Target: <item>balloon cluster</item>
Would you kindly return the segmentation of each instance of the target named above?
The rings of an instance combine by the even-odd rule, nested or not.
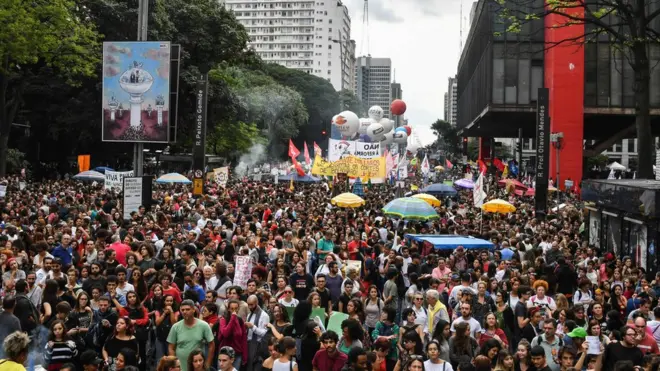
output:
[[[394,128],[395,121],[383,117],[384,112],[381,106],[373,106],[368,111],[368,118],[360,118],[354,113],[350,111],[346,111],[334,116],[332,122],[337,128],[344,138],[364,142],[379,142],[383,145],[388,145],[394,143],[401,144],[405,144],[412,131],[411,127],[407,125],[402,127]],[[404,102],[398,99],[392,102],[391,111],[394,115],[401,115],[405,113],[406,107]]]

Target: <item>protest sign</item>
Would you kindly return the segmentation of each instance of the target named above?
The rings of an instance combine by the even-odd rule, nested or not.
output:
[[[312,170],[312,174],[315,175],[334,176],[340,173],[344,173],[350,177],[373,178],[384,178],[386,173],[385,168],[385,159],[382,157],[371,159],[361,159],[353,156],[347,157],[337,161],[332,162],[321,159],[323,158],[316,156]]]
[[[107,170],[105,173],[105,189],[113,189],[116,191],[123,191],[123,181],[124,177],[133,177],[134,175],[133,171],[125,171],[121,172],[115,171],[111,171]]]
[[[251,277],[252,264],[249,256],[237,256],[235,259],[235,272],[233,284],[242,288],[245,289],[247,288],[247,282]]]
[[[217,184],[223,187],[226,187],[229,175],[229,168],[227,167],[220,167],[222,168],[217,168],[213,170],[215,174],[215,180]]]
[[[327,331],[334,331],[338,336],[342,336],[343,332],[341,327],[341,323],[345,320],[349,318],[348,314],[343,313],[339,312],[333,312],[328,321]]]

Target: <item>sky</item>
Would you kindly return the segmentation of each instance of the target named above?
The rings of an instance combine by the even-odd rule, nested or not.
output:
[[[344,4],[348,7],[352,21],[352,37],[356,42],[356,57],[369,54],[373,57],[389,57],[396,72],[396,81],[402,84],[403,98],[407,105],[405,116],[418,135],[423,145],[429,145],[436,139],[429,127],[436,119],[444,119],[444,94],[447,90],[449,77],[456,74],[459,57],[460,39],[460,18],[461,0],[369,0],[369,24],[368,33],[370,41],[367,46],[367,31],[363,25],[363,14],[364,0],[343,0]],[[472,0],[463,0],[464,38],[466,37],[468,28],[465,23],[469,16]]]

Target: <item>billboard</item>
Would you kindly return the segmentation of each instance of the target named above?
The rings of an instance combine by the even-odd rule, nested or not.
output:
[[[170,42],[104,42],[103,49],[102,125],[102,141],[166,143],[169,141],[170,107]]]
[[[328,158],[329,161],[337,161],[342,158],[349,156],[354,156],[367,159],[373,158],[377,158],[381,156],[381,147],[380,142],[362,142],[343,140],[329,139]]]

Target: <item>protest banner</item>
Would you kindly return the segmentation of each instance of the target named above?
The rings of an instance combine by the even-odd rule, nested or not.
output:
[[[329,146],[328,157],[329,161],[337,161],[345,157],[353,156],[364,159],[377,158],[381,156],[381,146],[380,142],[362,142],[343,140],[329,139]]]
[[[133,171],[122,171],[124,172],[112,171],[106,170],[105,175],[105,189],[113,189],[116,191],[123,191],[123,187],[124,183],[123,182],[124,177],[133,177],[134,175]]]
[[[216,168],[213,170],[215,174],[215,180],[217,184],[223,187],[226,187],[229,175],[229,167],[223,167],[219,168]]]
[[[235,259],[235,272],[233,284],[242,288],[245,289],[247,288],[247,282],[251,277],[252,265],[251,260],[249,256],[237,256]]]
[[[353,156],[347,157],[337,161],[332,162],[323,160],[322,158],[317,156],[315,159],[311,174],[315,175],[334,176],[340,173],[344,173],[351,177],[372,178],[384,178],[386,173],[385,159],[382,157],[371,159],[361,159]]]

